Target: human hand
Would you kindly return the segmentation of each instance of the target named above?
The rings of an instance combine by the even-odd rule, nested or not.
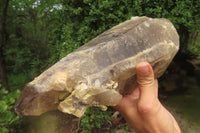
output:
[[[154,79],[154,75],[153,70],[150,64],[146,62],[142,62],[137,65],[136,70],[138,87],[129,95],[124,96],[120,102],[115,108],[119,111],[126,120],[129,125],[136,130],[137,133],[181,133],[180,129],[175,119],[174,118],[160,102],[158,98],[158,84],[156,79]]]

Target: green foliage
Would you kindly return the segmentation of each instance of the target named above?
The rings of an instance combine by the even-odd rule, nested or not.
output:
[[[111,133],[113,133],[118,132],[116,131],[120,129],[120,131],[122,129],[127,132],[131,131],[130,130],[129,126],[125,125],[123,125],[119,127],[119,129],[113,128],[115,129],[111,129]]]
[[[65,56],[72,51],[77,48],[88,42],[90,40],[95,37],[99,34],[130,17],[130,13],[129,15],[126,7],[128,4],[127,2],[119,1],[108,1],[102,0],[104,1],[83,0],[77,1],[68,0],[66,1],[62,1],[63,8],[61,12],[65,15],[64,16],[63,19],[67,21],[66,22],[62,27],[61,33],[61,40],[54,49],[57,54],[52,57],[54,59],[59,59]]]
[[[148,0],[134,0],[136,1],[128,0],[109,1],[107,0],[81,0],[77,1],[71,0],[62,1],[63,8],[61,12],[66,16],[63,17],[66,22],[62,27],[61,36],[61,41],[56,50],[60,53],[56,55],[58,60],[67,54],[90,40],[99,34],[119,23],[128,19],[132,16],[146,16],[155,18],[156,17],[160,17],[169,19],[174,24],[178,31],[180,36],[181,48],[181,52],[188,53],[188,48],[187,50],[188,45],[189,33],[195,31],[199,25],[200,21],[200,0],[194,1],[188,0],[182,1],[166,0],[168,1]]]
[[[8,77],[8,82],[10,87],[14,89],[14,88],[18,88],[22,87],[27,83],[29,82],[27,81],[31,80],[27,78],[33,75],[32,74],[30,71],[28,74],[26,74],[22,72],[23,73],[15,74],[9,74]]]
[[[15,131],[19,132],[20,130],[16,129],[20,127],[20,123],[21,123],[20,117],[15,114],[14,111],[14,105],[19,95],[20,91],[18,90],[14,91],[10,93],[3,88],[2,87],[0,83],[0,98],[1,96],[0,105],[0,132],[2,133],[6,133],[10,132],[8,133],[17,132]]]
[[[129,127],[127,125],[125,126],[121,126],[121,130],[122,129],[126,131],[129,131]]]
[[[112,119],[111,112],[109,111],[103,111],[99,108],[95,107],[90,107],[92,108],[88,108],[83,116],[82,116],[80,125],[82,125],[80,126],[85,129],[84,130],[83,132],[87,133],[92,131],[92,129],[97,128],[103,128],[101,127],[105,126],[103,127],[112,126],[108,124],[108,123],[112,121]],[[107,122],[107,125],[106,124]]]
[[[200,55],[200,26],[197,31],[190,35],[190,39],[188,47],[188,54],[193,58],[195,58]]]
[[[200,55],[200,43],[196,44],[198,45],[188,45],[188,49],[190,57],[194,58]]]
[[[132,5],[133,9],[132,10],[132,15],[135,16],[141,16],[143,15],[155,18],[155,17],[162,18],[166,18],[171,20],[178,30],[181,26],[188,28],[186,29],[192,32],[193,31],[197,28],[200,21],[199,17],[200,9],[199,10],[200,5],[199,0],[196,1],[186,0],[183,1],[179,0],[174,1],[174,0],[161,1],[157,0],[135,0]]]
[[[180,38],[180,53],[186,55],[186,57],[190,58],[191,54],[194,54],[188,51],[188,48],[190,44],[188,42],[189,38],[189,34],[190,34],[196,30],[199,29],[200,17],[200,0],[195,1],[187,0],[182,1],[180,0],[175,0],[177,1],[171,0],[162,1],[154,0],[137,0],[133,2],[133,6],[132,15],[135,16],[142,16],[142,15],[151,17],[156,18],[166,18],[170,20],[175,26],[178,31]]]
[[[115,133],[117,130],[118,129],[113,129],[112,128],[111,133]]]

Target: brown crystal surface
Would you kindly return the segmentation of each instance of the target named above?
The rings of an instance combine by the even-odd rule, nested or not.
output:
[[[87,108],[91,106],[98,106],[105,110],[107,106],[113,106],[117,104],[125,94],[130,93],[136,84],[135,69],[136,65],[142,61],[146,61],[152,64],[156,78],[160,77],[166,69],[177,52],[179,48],[179,37],[176,30],[170,21],[166,19],[154,19],[146,17],[135,17],[130,20],[124,22],[101,34],[81,47],[65,57],[51,67],[25,86],[21,93],[16,105],[16,113],[24,115],[39,115],[48,111],[57,109],[57,108],[63,112],[75,115],[78,117],[82,116]]]

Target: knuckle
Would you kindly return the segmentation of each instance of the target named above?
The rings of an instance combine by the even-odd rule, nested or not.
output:
[[[144,77],[146,78],[141,78],[140,80],[140,77],[137,81],[138,84],[142,86],[147,86],[155,84],[154,83],[154,78],[150,77]]]
[[[145,104],[145,105],[141,103],[139,103],[138,106],[138,110],[140,114],[149,114],[150,111],[151,113],[152,107],[150,104]]]
[[[138,101],[138,110],[141,115],[153,114],[153,113],[157,112],[158,104],[157,105],[155,101],[151,102],[147,101],[147,102],[140,101],[139,103]]]

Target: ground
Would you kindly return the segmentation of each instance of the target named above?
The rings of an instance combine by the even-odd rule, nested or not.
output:
[[[200,108],[200,97],[199,99],[200,93],[200,88],[198,84],[199,81],[198,80],[194,78],[188,77],[187,80],[187,84],[188,88],[186,92],[183,94],[174,94],[167,96],[164,102],[165,105],[172,113],[176,118],[181,128],[183,133],[199,133],[200,131],[200,112],[199,114]]]

